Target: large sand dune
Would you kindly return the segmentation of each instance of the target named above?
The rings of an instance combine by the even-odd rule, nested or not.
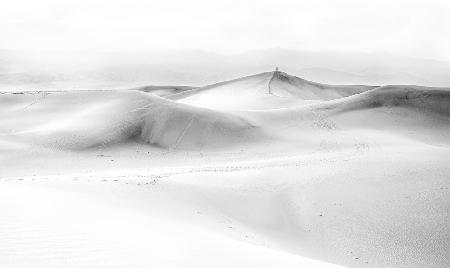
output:
[[[290,108],[255,112],[248,112],[249,116],[257,122],[261,122],[271,129],[269,133],[276,133],[277,129],[281,129],[280,134],[289,135],[306,140],[310,143],[319,141],[321,134],[328,135],[330,139],[337,138],[341,135],[352,135],[355,140],[364,137],[363,132],[370,134],[376,132],[375,139],[367,139],[380,144],[387,144],[409,142],[411,138],[429,144],[448,144],[450,140],[450,88],[431,88],[412,86],[383,86],[358,94],[343,98]],[[391,136],[396,140],[391,142],[382,135]],[[350,133],[360,133],[355,135]]]
[[[336,86],[328,85],[312,82],[278,71],[268,72],[246,77],[194,89],[170,96],[170,98],[185,103],[197,106],[220,109],[255,109],[282,108],[300,105],[311,102],[334,99],[356,94],[372,88],[372,86],[357,86],[353,85],[345,86]]]
[[[30,93],[14,95],[6,94],[0,97],[2,103],[1,112],[2,130],[5,135],[18,142],[29,143],[60,149],[83,149],[114,144],[131,140],[165,148],[173,149],[186,147],[198,149],[208,147],[234,146],[242,142],[258,139],[258,129],[248,121],[238,116],[177,103],[148,94],[134,91],[81,91],[74,92]]]
[[[0,93],[0,267],[325,267],[339,265],[354,267],[449,267],[450,201],[450,89],[413,86],[333,86],[312,82],[281,72],[268,72],[199,88],[183,88],[180,94],[175,87],[157,89],[165,98],[141,91],[89,91]]]

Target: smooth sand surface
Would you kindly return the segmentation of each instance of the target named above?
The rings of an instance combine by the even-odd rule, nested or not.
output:
[[[411,86],[330,86],[311,82],[279,72],[270,72],[173,94],[166,93],[165,98],[139,91],[93,91],[0,93],[0,267],[329,267],[338,266],[361,267],[448,267],[450,263],[450,95],[449,89]]]

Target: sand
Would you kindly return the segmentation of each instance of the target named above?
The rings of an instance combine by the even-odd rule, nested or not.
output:
[[[412,86],[334,86],[312,82],[281,72],[269,72],[198,88],[173,87],[145,90],[130,90],[0,93],[0,267],[330,267],[339,266],[364,267],[449,267],[450,215],[450,89]],[[156,89],[163,98],[150,93]]]

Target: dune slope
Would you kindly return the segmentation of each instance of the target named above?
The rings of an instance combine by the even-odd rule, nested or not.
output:
[[[138,87],[130,89],[131,90],[136,90],[154,94],[159,96],[162,97],[167,97],[171,95],[190,90],[194,89],[197,87],[185,86],[140,86],[142,87]]]
[[[0,118],[2,137],[12,141],[41,145],[61,149],[69,149],[76,150],[109,145],[131,140],[165,148],[189,148],[193,149],[210,148],[225,146],[234,146],[240,143],[258,139],[262,134],[248,121],[238,116],[180,104],[148,94],[134,91],[99,91],[91,92],[30,93],[17,95],[7,94],[0,95],[0,102],[4,104],[0,109],[1,114]]]
[[[391,86],[332,86],[311,82],[280,72],[268,72],[170,95],[165,99],[149,93],[134,91],[33,92],[0,94],[0,235],[0,267],[148,267],[153,266],[176,267],[332,267],[336,264],[351,267],[449,267],[450,201],[450,89],[401,85]]]
[[[180,102],[197,106],[218,109],[255,109],[282,108],[301,105],[307,103],[333,99],[353,95],[374,88],[371,86],[336,86],[328,85],[312,82],[278,71],[268,72],[228,81],[199,88],[173,95],[169,97]]]

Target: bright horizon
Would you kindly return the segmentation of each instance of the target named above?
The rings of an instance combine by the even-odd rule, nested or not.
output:
[[[273,2],[252,1],[209,1],[205,0],[183,1],[178,0],[166,1],[153,1],[121,0],[115,1],[99,0],[95,1],[49,0],[35,1],[20,0],[0,4],[0,33],[2,37],[0,49],[47,51],[138,52],[152,52],[164,50],[202,50],[224,54],[274,48],[313,51],[364,52],[372,53],[382,52],[417,58],[426,58],[450,61],[450,5],[449,1],[391,1],[383,0],[367,2],[354,0],[336,1],[301,1],[285,0]]]

